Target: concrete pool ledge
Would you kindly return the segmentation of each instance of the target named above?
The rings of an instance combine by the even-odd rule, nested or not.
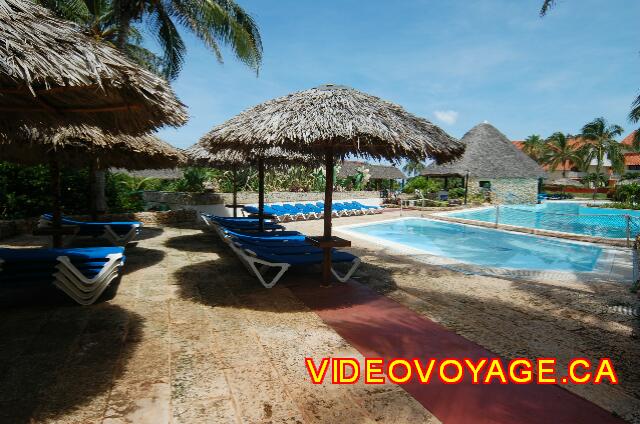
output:
[[[596,283],[608,282],[625,283],[631,285],[633,278],[631,251],[600,244],[603,251],[592,271],[586,272],[559,271],[553,270],[533,270],[492,267],[467,263],[446,257],[437,255],[425,250],[411,247],[401,243],[363,234],[351,229],[387,222],[417,219],[436,221],[437,219],[421,217],[403,217],[395,219],[339,226],[334,230],[347,236],[363,240],[376,246],[430,265],[438,266],[467,274],[489,276],[539,282],[544,282],[562,285],[573,283]],[[589,245],[594,244],[568,239],[566,243]],[[505,229],[482,225],[492,230],[508,233],[511,232]],[[544,237],[544,235],[524,232],[523,236],[538,237]],[[457,224],[471,226],[468,222],[462,222],[452,221]]]

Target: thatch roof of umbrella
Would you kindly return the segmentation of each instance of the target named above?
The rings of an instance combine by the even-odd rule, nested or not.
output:
[[[337,175],[339,178],[343,178],[357,175],[358,169],[363,167],[369,170],[370,179],[407,179],[406,175],[397,167],[390,165],[385,165],[371,164],[359,161],[343,161],[341,167]]]
[[[46,9],[26,0],[0,0],[0,126],[5,132],[19,129],[22,125],[37,126],[41,128],[79,124],[90,124],[107,130],[128,133],[144,133],[164,125],[180,126],[187,121],[185,109],[164,80],[132,63],[112,47],[83,34],[77,25],[56,18]]]
[[[95,165],[106,167],[110,166],[131,169],[141,169],[174,167],[185,163],[186,159],[184,153],[153,135],[130,136],[121,134],[115,135],[104,132],[98,128],[86,126],[67,127],[54,131],[43,131],[23,127],[10,138],[0,133],[0,159],[8,161],[30,165],[49,163],[53,152],[58,162],[77,167]]]
[[[269,148],[265,150],[257,152],[227,148],[212,152],[205,145],[205,143],[197,143],[184,151],[192,165],[205,166],[223,169],[231,169],[246,166],[256,166],[259,157],[270,167],[279,167],[296,165],[319,166],[321,163],[316,156],[305,154],[288,152],[278,147]]]
[[[461,143],[430,122],[407,112],[400,106],[345,86],[325,85],[270,100],[245,111],[218,126],[201,138],[201,142],[206,146],[250,150],[280,147],[286,150],[305,152],[313,150],[324,151],[325,146],[332,146],[334,156],[342,156],[352,153],[379,159],[395,160],[402,156],[422,160],[429,156],[441,163],[454,158],[463,151],[464,147]]]
[[[123,168],[110,168],[109,171],[111,173],[123,173],[129,175],[133,177],[142,178],[153,178],[165,180],[175,180],[183,178],[184,174],[183,169],[179,168],[168,168],[148,169],[130,170]]]
[[[466,146],[465,152],[458,160],[444,165],[430,164],[422,171],[420,175],[431,176],[463,176],[468,175],[473,178],[537,178],[546,176],[545,171],[532,159],[515,146],[507,137],[493,126],[487,123],[482,123],[474,127],[465,134],[461,140]]]

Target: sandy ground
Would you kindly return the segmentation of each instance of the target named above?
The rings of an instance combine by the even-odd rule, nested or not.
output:
[[[638,317],[624,314],[612,306],[624,305],[638,310],[640,303],[636,295],[631,293],[627,284],[605,282],[571,282],[564,284],[554,281],[536,281],[469,275],[429,265],[392,249],[352,237],[352,252],[362,256],[363,264],[355,279],[396,300],[406,306],[506,358],[525,357],[557,357],[559,367],[566,367],[570,358],[585,357],[590,359],[611,358],[620,379],[620,385],[582,385],[566,386],[572,391],[632,422],[640,422],[640,325]],[[375,216],[339,218],[334,222],[339,236],[339,225],[400,218],[399,211]],[[322,222],[316,221],[288,223],[287,228],[299,230],[309,234],[322,234]],[[403,216],[424,215],[404,212]]]
[[[148,228],[138,244],[127,249],[127,271],[114,300],[89,307],[63,305],[51,298],[3,307],[0,329],[0,422],[111,423],[220,423],[235,422],[296,423],[439,422],[397,385],[311,386],[304,366],[303,357],[343,356],[360,358],[360,354],[296,299],[283,285],[265,291],[214,236],[196,229]],[[639,306],[637,298],[621,283],[552,284],[468,275],[425,264],[381,246],[353,238],[353,250],[365,260],[355,279],[506,358],[556,356],[563,365],[572,357],[612,357],[621,385],[575,386],[571,390],[633,422],[640,422],[640,368],[637,318],[611,311],[613,305]],[[321,234],[321,220],[286,224],[309,234]],[[339,218],[335,225],[399,217],[397,212],[369,217]],[[8,245],[34,245],[40,240],[27,236],[2,242]],[[298,274],[288,278],[312,278]]]

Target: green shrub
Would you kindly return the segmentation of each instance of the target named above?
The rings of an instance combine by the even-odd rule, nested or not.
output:
[[[465,194],[465,190],[464,187],[457,187],[449,190],[448,194],[449,198],[454,199],[458,199],[463,198]]]
[[[423,176],[420,176],[409,179],[405,186],[403,190],[404,193],[412,194],[415,193],[415,190],[419,190],[425,193],[432,193],[441,190],[442,186],[442,182],[424,177]]]

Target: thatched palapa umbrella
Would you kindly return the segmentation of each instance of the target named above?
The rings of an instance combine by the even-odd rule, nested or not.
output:
[[[333,166],[336,158],[352,154],[391,160],[403,157],[422,160],[429,155],[441,163],[453,159],[463,152],[465,146],[430,122],[406,112],[402,107],[345,86],[325,85],[268,101],[243,112],[214,129],[201,139],[201,143],[213,149],[229,148],[246,151],[279,147],[291,151],[315,154],[324,158],[326,169],[324,235],[320,238],[310,238],[311,242],[324,248],[323,284],[330,282],[331,247],[349,245],[349,243],[332,237],[331,226],[333,180]]]
[[[89,124],[111,132],[137,134],[144,133],[165,125],[179,126],[185,123],[187,118],[185,109],[164,80],[132,63],[116,50],[83,34],[77,25],[54,17],[49,11],[31,1],[17,0],[0,0],[0,95],[0,129],[9,136],[13,130],[21,131],[23,126],[45,128],[81,124]]]
[[[153,135],[130,136],[121,134],[117,135],[106,133],[98,128],[87,126],[75,126],[51,131],[39,130],[23,127],[21,131],[15,131],[11,139],[0,132],[0,158],[7,161],[29,165],[46,164],[50,165],[54,213],[60,213],[60,162],[72,164],[76,167],[93,167],[97,165],[104,168],[108,165],[129,169],[158,169],[177,166],[186,162],[186,156],[180,151]],[[59,244],[59,240],[55,239],[54,244]]]
[[[229,148],[215,151],[209,150],[204,143],[197,143],[184,151],[193,163],[198,165],[231,170],[233,174],[233,216],[237,217],[237,194],[236,173],[239,168],[249,166],[256,166],[258,170],[259,224],[260,231],[264,230],[264,197],[265,191],[264,184],[265,166],[276,167],[282,167],[294,165],[303,165],[316,166],[321,165],[317,158],[309,154],[291,153],[277,147],[269,148],[262,151],[254,152],[235,150]]]
[[[83,34],[77,25],[56,18],[50,12],[31,1],[15,0],[0,0],[0,97],[0,137],[7,139],[19,139],[26,128],[35,128],[47,134],[53,134],[52,130],[69,126],[90,125],[115,134],[142,134],[164,125],[179,126],[187,121],[185,109],[164,80],[132,63],[116,50]],[[56,175],[59,166],[55,151],[49,151],[52,169]],[[60,228],[61,211],[54,209],[54,227]],[[53,244],[59,244],[60,239],[57,235]]]

